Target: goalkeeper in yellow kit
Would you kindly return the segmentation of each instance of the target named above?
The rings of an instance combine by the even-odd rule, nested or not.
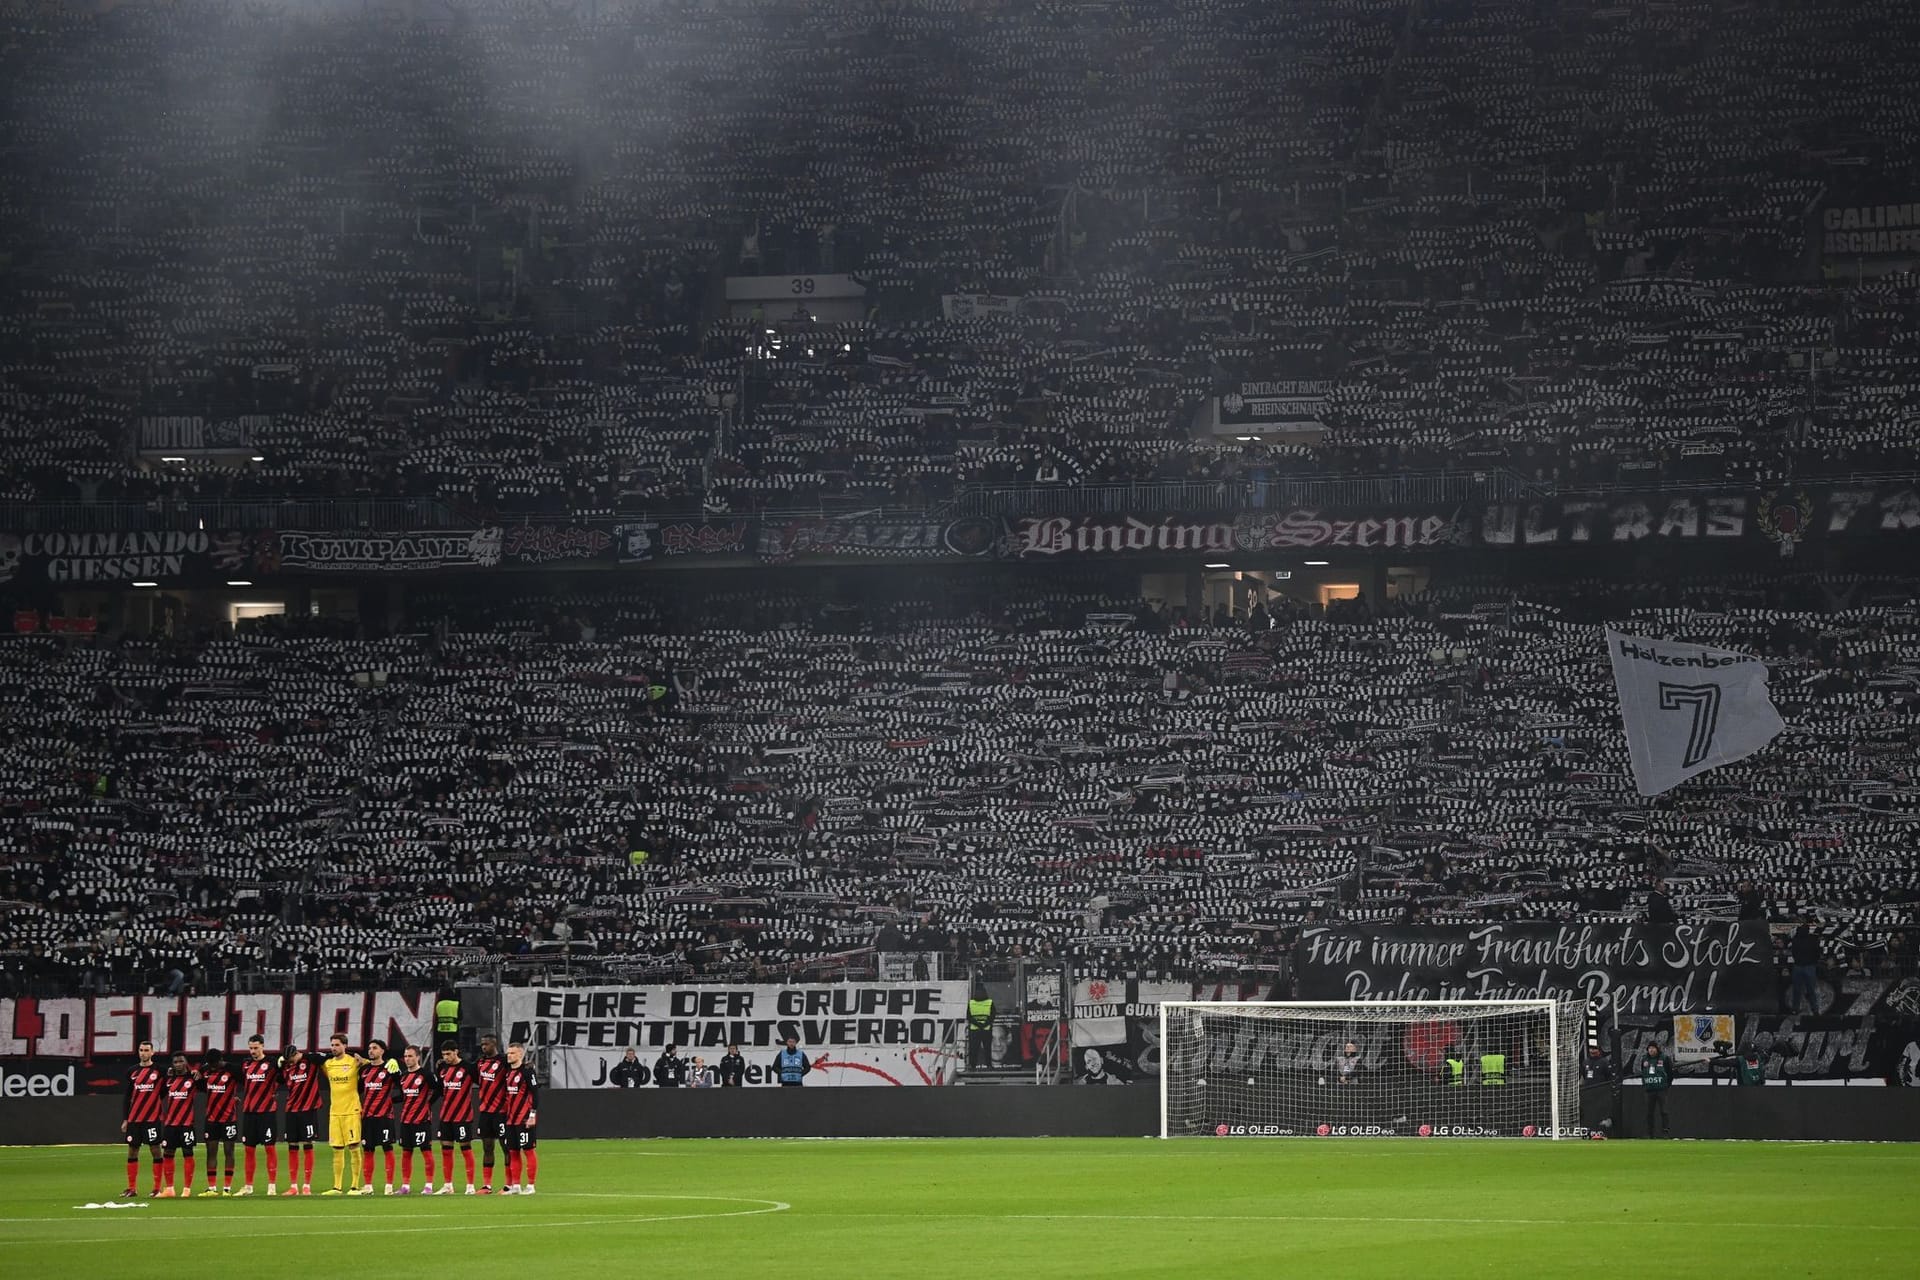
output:
[[[360,1151],[362,1119],[360,1076],[367,1059],[348,1052],[345,1038],[337,1034],[330,1037],[330,1054],[323,1065],[330,1087],[330,1141],[333,1163],[333,1185],[322,1196],[357,1194],[363,1178]],[[343,1185],[351,1177],[351,1189]]]

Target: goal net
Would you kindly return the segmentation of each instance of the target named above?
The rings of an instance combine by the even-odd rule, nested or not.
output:
[[[1585,1001],[1516,1001],[1275,1003],[1167,1002],[1162,1004],[1161,1136],[1397,1136],[1569,1137],[1579,1122],[1581,1067],[1588,1031]]]

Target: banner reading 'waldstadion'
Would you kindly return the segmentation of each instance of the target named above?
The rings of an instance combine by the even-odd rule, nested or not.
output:
[[[789,1034],[796,1036],[814,1065],[807,1086],[881,1086],[934,1084],[941,1047],[964,1023],[967,986],[957,982],[872,984],[509,988],[502,991],[502,1018],[509,1037],[548,1048],[550,1081],[555,1088],[603,1088],[629,1048],[647,1072],[669,1043],[683,1059],[702,1057],[713,1067],[730,1045],[738,1045],[747,1063],[749,1084],[766,1083],[773,1056]]]
[[[1567,925],[1520,923],[1452,927],[1408,926],[1371,929],[1333,926],[1304,929],[1294,951],[1298,998],[1309,1000],[1451,1000],[1568,998],[1593,1000],[1623,1013],[1774,1012],[1778,1004],[1772,945],[1764,921],[1671,925]]]

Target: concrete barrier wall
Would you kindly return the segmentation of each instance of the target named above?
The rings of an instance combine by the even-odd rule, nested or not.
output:
[[[551,1138],[726,1137],[927,1137],[1140,1136],[1158,1132],[1157,1092],[1149,1087],[1116,1088],[993,1086],[969,1088],[880,1088],[550,1091],[541,1103],[541,1135]],[[1673,1089],[1670,1102],[1674,1136],[1702,1138],[1920,1141],[1920,1089],[1771,1087],[1762,1089]],[[121,1099],[96,1096],[0,1102],[0,1145],[118,1142]],[[1623,1122],[1614,1136],[1638,1136],[1645,1108],[1637,1088],[1623,1091]],[[1602,1094],[1589,1097],[1583,1110],[1590,1125],[1608,1114],[1610,1100]]]
[[[541,1099],[542,1132],[568,1136],[772,1137],[932,1137],[1139,1136],[1158,1133],[1158,1092],[1154,1088],[998,1086],[966,1088],[862,1088],[703,1090],[554,1091]]]
[[[1920,1090],[1837,1086],[1789,1087],[1771,1086],[1762,1088],[1712,1087],[1678,1087],[1668,1090],[1668,1112],[1674,1138],[1802,1140],[1920,1141]],[[1621,1092],[1620,1121],[1614,1136],[1645,1136],[1645,1096],[1638,1087],[1627,1087]],[[1582,1107],[1590,1122],[1596,1114],[1591,1100]]]

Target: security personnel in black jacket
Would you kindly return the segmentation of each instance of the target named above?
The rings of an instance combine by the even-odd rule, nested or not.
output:
[[[659,1087],[680,1087],[685,1084],[688,1067],[688,1063],[677,1055],[677,1045],[669,1044],[654,1064],[654,1083]]]
[[[610,1082],[613,1087],[622,1088],[635,1088],[647,1083],[647,1073],[645,1067],[640,1063],[634,1050],[629,1048],[623,1057],[622,1061],[615,1065],[610,1074]]]

